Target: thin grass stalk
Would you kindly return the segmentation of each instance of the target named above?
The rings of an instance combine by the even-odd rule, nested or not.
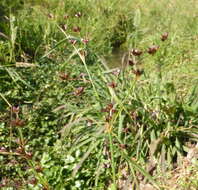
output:
[[[79,56],[84,65],[85,68],[91,82],[93,89],[95,93],[95,95],[97,98],[100,103],[100,99],[94,83],[91,75],[88,68],[84,57],[80,54],[78,50],[75,46],[75,45],[72,44],[73,47]],[[63,33],[66,37],[66,39],[69,39],[69,37],[66,33],[61,27],[57,25],[57,26]]]
[[[13,136],[12,133],[12,127],[11,122],[13,117],[12,112],[12,106],[8,101],[3,95],[4,94],[0,93],[1,98],[6,102],[10,109],[10,127],[9,125],[10,131],[9,145],[9,149],[11,152],[11,148],[12,136]]]
[[[111,132],[108,133],[109,137],[110,148],[111,156],[111,163],[112,173],[114,186],[116,189],[116,177],[115,166],[114,155],[114,151],[112,139],[112,135]]]

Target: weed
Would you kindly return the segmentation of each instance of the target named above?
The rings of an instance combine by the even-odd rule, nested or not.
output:
[[[3,20],[0,25],[4,28],[0,33],[0,158],[0,188],[5,189],[120,189],[126,187],[130,189],[146,188],[167,189],[173,188],[188,189],[197,187],[197,162],[196,151],[198,122],[197,75],[197,58],[196,51],[197,22],[195,9],[196,5],[193,0],[186,0],[149,3],[145,0],[139,1],[116,0],[100,1],[71,0],[61,1],[60,0],[36,1],[10,1],[7,8],[4,0],[0,4],[0,9],[9,10],[1,12]],[[109,59],[111,52],[124,52],[122,60],[118,60],[118,68],[109,69]],[[163,182],[166,177],[167,185]],[[177,184],[173,186],[172,181]],[[113,66],[117,65],[114,61]]]

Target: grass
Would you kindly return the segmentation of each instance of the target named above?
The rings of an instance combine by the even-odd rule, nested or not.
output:
[[[104,1],[66,0],[40,1],[29,1],[1,2],[2,12],[0,40],[0,156],[0,185],[3,190],[14,189],[73,189],[170,189],[197,189],[197,134],[198,130],[197,65],[197,21],[196,4],[194,0],[166,1],[150,2],[146,0],[137,1],[113,0]]]

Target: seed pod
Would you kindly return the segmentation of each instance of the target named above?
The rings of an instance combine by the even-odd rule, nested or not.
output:
[[[86,44],[90,41],[87,39],[82,39],[82,41],[85,45]]]
[[[87,126],[90,127],[92,126],[93,122],[93,120],[89,119],[87,121]]]
[[[111,103],[109,104],[104,108],[100,111],[104,112],[110,112],[113,108],[113,104]]]
[[[26,159],[32,159],[33,155],[31,152],[26,152],[25,155]]]
[[[133,73],[137,76],[135,77],[139,77],[145,72],[143,70],[137,69],[135,70],[133,70]]]
[[[135,62],[134,61],[130,59],[129,61],[128,59],[128,64],[131,66],[133,66],[137,63]]]
[[[119,147],[122,149],[126,149],[127,147],[127,145],[125,144],[119,144]]]
[[[9,179],[5,177],[3,177],[1,181],[0,187],[6,187],[9,183]]]
[[[133,49],[131,52],[132,55],[136,56],[140,56],[142,53],[142,51],[137,49]]]
[[[22,181],[20,180],[14,180],[14,187],[17,189],[21,189],[23,184],[22,185]]]
[[[17,105],[13,106],[12,109],[13,113],[18,114],[20,110],[19,106]]]
[[[77,43],[77,40],[73,39],[70,39],[69,42],[70,43],[74,45]]]
[[[109,111],[113,108],[113,104],[111,103],[107,105],[106,109]]]
[[[25,122],[22,120],[18,118],[14,119],[16,120],[11,121],[11,125],[14,126],[19,126],[20,127],[25,125]]]
[[[109,84],[108,82],[108,86],[112,88],[116,88],[117,86],[118,85],[114,82],[110,82]]]
[[[83,13],[79,12],[75,14],[76,15],[74,16],[79,18],[83,15],[81,14]]]
[[[136,111],[132,111],[130,114],[130,115],[133,120],[137,120],[138,114]]]
[[[86,57],[87,56],[87,52],[84,50],[80,50],[79,52],[81,56]]]
[[[88,75],[85,73],[80,73],[79,77],[82,78]]]
[[[29,180],[29,184],[36,185],[38,181],[34,176],[33,178]]]
[[[161,35],[161,40],[163,41],[167,40],[168,36],[168,32],[166,32]]]
[[[11,159],[13,160],[9,161],[8,165],[11,166],[16,166],[17,163],[18,165],[18,163],[15,159]]]
[[[69,75],[71,74],[68,73],[60,73],[59,75],[60,79],[64,80],[68,80],[69,79]]]
[[[150,54],[152,54],[152,55],[156,53],[159,48],[159,46],[154,45],[150,47],[149,47],[147,52]]]
[[[112,109],[111,112],[112,113],[116,113],[117,110],[116,109]]]
[[[24,148],[20,147],[19,147],[16,149],[16,153],[23,154],[25,152]]]
[[[117,69],[113,71],[112,74],[118,77],[121,71],[120,69]]]
[[[36,171],[38,172],[42,172],[43,170],[43,168],[39,165],[38,164],[35,168]]]
[[[65,20],[69,18],[69,15],[65,14],[67,15],[63,15],[65,16],[63,17]]]
[[[0,152],[7,152],[7,151],[5,147],[0,147]]]
[[[81,28],[77,26],[74,26],[73,28],[73,32],[80,32],[81,30]]]
[[[63,30],[66,31],[68,27],[66,24],[62,24],[60,25]]]
[[[132,131],[131,130],[128,126],[128,128],[124,128],[123,131],[124,133],[128,133]]]
[[[105,120],[107,121],[105,122],[107,122],[111,121],[112,117],[113,116],[108,115]]]
[[[54,15],[51,13],[49,13],[48,16],[48,18],[53,19],[54,19]]]
[[[84,91],[84,87],[77,87],[79,88],[75,89],[74,94],[77,96],[81,95]]]

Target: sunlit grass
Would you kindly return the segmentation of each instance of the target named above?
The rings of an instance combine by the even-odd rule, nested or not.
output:
[[[197,35],[198,20],[196,9],[198,5],[192,0],[160,1],[137,0],[133,1],[121,0],[93,1],[71,0],[39,1],[25,1],[21,5],[18,1],[8,4],[10,11],[4,15],[2,34],[0,38],[0,136],[0,165],[1,173],[0,182],[1,188],[41,189],[122,189],[127,186],[131,189],[151,187],[157,189],[163,189],[177,188],[182,190],[196,188],[197,166],[198,99],[197,78],[198,69],[197,54]],[[2,8],[9,9],[2,0]],[[173,188],[173,179],[176,184]],[[167,183],[162,182],[167,178]],[[186,180],[189,176],[191,181]],[[181,174],[185,171],[186,175]]]

